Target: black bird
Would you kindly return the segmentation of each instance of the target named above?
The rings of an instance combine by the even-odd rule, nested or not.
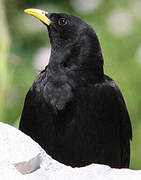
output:
[[[130,155],[130,141],[132,137],[132,132],[130,120],[124,99],[118,87],[111,78],[104,74],[103,67],[103,58],[101,48],[96,34],[92,27],[78,17],[61,13],[48,13],[44,11],[35,9],[27,9],[25,12],[34,16],[41,20],[47,27],[51,44],[51,54],[49,63],[46,67],[37,77],[27,94],[19,126],[20,130],[29,135],[43,147],[47,153],[60,162],[73,167],[79,167],[94,163],[104,164],[118,168],[129,167]]]

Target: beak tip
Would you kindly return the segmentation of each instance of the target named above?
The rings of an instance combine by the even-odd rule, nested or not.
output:
[[[28,11],[28,9],[25,9],[24,12],[27,13]]]

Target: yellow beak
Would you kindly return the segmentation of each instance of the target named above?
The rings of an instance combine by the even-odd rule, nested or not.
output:
[[[47,17],[48,12],[38,9],[34,9],[30,8],[32,9],[25,9],[24,12],[33,16],[40,20],[49,26],[51,23],[50,19]]]

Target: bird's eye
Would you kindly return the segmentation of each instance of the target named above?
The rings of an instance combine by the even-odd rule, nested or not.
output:
[[[61,67],[66,68],[67,67],[67,63],[65,62],[61,62]]]
[[[63,26],[67,24],[67,20],[65,18],[61,18],[58,20],[58,24],[61,26]]]

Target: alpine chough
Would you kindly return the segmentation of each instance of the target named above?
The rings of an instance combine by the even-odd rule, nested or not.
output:
[[[44,11],[36,9],[27,9],[25,12],[34,16],[43,22],[47,27],[51,45],[51,54],[49,63],[46,67],[37,77],[27,94],[20,122],[19,129],[30,136],[42,146],[48,154],[60,162],[73,167],[79,167],[94,163],[104,164],[118,168],[129,167],[130,155],[130,141],[132,137],[132,132],[130,120],[126,105],[120,90],[113,80],[103,73],[103,56],[98,38],[91,26],[81,19],[72,15],[60,13],[48,13]]]

